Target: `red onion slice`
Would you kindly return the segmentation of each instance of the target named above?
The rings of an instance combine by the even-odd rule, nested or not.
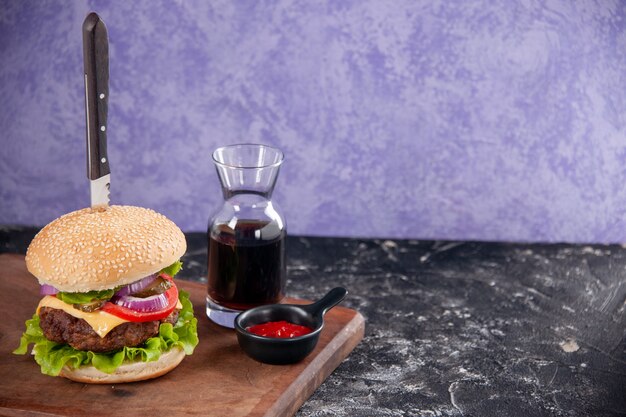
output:
[[[119,290],[118,290],[114,296],[114,298],[128,296],[140,292],[152,284],[155,279],[157,278],[158,274],[154,274],[147,277],[141,279],[128,285],[123,287]]]
[[[54,287],[50,285],[46,284],[42,284],[40,288],[40,295],[53,295],[58,293],[60,291]]]
[[[119,297],[115,296],[111,301],[116,304],[138,312],[152,312],[161,310],[168,306],[168,300],[165,293],[143,298],[135,297],[128,295]]]

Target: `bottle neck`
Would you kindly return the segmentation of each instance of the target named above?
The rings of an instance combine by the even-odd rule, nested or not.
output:
[[[266,199],[272,198],[271,197],[279,170],[279,167],[251,168],[238,168],[216,164],[216,167],[224,198],[229,199],[236,195],[245,194],[253,194],[261,196]]]
[[[272,190],[263,191],[255,190],[234,190],[226,188],[222,188],[223,196],[225,200],[240,199],[244,199],[249,201],[260,200],[268,200],[271,198]]]

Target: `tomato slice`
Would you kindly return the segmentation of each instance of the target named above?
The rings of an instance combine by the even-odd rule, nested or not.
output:
[[[139,312],[110,302],[106,302],[100,310],[121,318],[133,322],[144,322],[160,320],[170,315],[177,305],[178,299],[178,290],[172,278],[165,274],[160,274],[161,277],[171,282],[172,286],[164,293],[166,296],[168,304],[164,309],[152,312]]]

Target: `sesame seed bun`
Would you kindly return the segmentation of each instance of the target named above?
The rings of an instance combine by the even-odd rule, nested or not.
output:
[[[102,372],[91,366],[84,366],[74,369],[65,366],[61,371],[60,376],[77,382],[97,384],[110,384],[140,381],[159,377],[169,372],[178,366],[185,356],[185,352],[181,349],[175,348],[167,352],[163,353],[157,361],[149,362],[137,362],[125,363],[118,367],[115,372],[109,374]]]
[[[43,284],[50,284],[61,291],[72,292],[85,292],[93,290],[103,290],[130,283],[157,272],[179,260],[186,250],[186,241],[183,233],[175,224],[164,216],[149,209],[130,206],[111,206],[105,209],[86,208],[66,214],[47,225],[35,236],[27,251],[26,258],[27,269]]]

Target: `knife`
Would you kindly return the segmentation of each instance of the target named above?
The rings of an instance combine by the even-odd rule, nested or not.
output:
[[[84,69],[87,150],[87,175],[90,181],[91,208],[108,207],[110,183],[110,170],[107,152],[107,128],[109,67],[108,50],[108,36],[106,26],[96,13],[92,12],[85,19],[83,25],[83,47]]]

